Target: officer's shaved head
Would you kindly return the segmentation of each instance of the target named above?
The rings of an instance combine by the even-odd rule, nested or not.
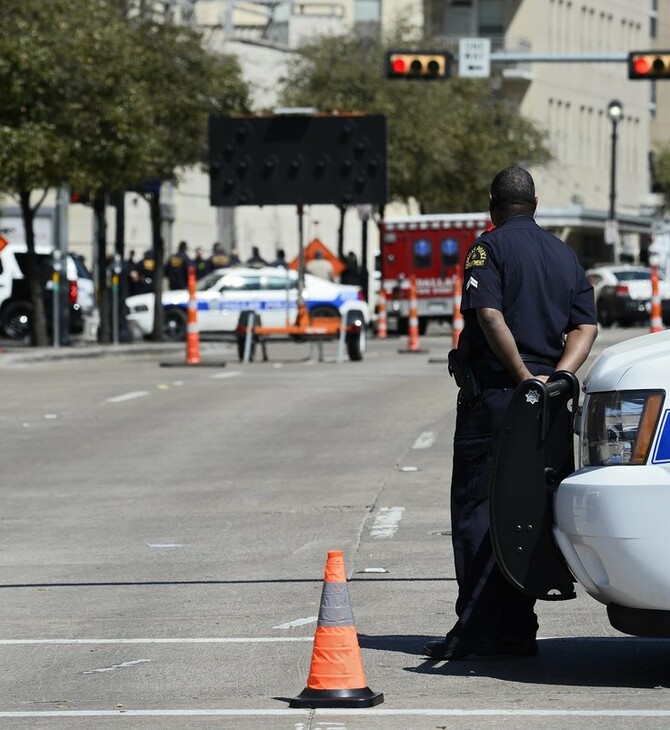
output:
[[[535,187],[533,179],[528,171],[520,167],[512,166],[500,171],[493,179],[490,192],[491,199],[490,206],[492,217],[497,218],[499,222],[514,215],[533,215],[536,207]],[[496,220],[492,221],[497,225]]]

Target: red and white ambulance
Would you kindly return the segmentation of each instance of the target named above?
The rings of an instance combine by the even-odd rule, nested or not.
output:
[[[461,274],[465,256],[475,239],[492,226],[488,213],[475,213],[422,215],[387,218],[380,223],[380,261],[381,285],[385,293],[389,327],[396,329],[399,334],[406,334],[408,325],[410,279],[414,275],[416,290],[420,334],[424,334],[430,321],[451,322],[453,311],[454,277]]]

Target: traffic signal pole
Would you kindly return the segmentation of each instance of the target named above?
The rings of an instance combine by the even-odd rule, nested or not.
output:
[[[559,62],[563,63],[570,62],[580,63],[587,62],[624,62],[628,61],[629,54],[625,52],[601,53],[567,53],[563,54],[533,53],[507,53],[503,52],[497,53],[490,53],[490,62]]]

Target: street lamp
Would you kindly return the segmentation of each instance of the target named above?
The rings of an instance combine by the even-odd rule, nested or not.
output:
[[[622,117],[623,109],[621,102],[617,100],[612,100],[608,106],[608,116],[612,124],[611,143],[611,165],[610,188],[610,198],[609,213],[605,231],[605,243],[612,246],[608,250],[608,256],[609,260],[618,263],[618,246],[619,234],[615,208],[616,198],[616,168],[617,146],[617,126]]]

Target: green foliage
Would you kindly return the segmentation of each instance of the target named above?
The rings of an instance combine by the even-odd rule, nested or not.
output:
[[[14,195],[20,200],[31,267],[31,296],[35,312],[35,344],[47,344],[41,287],[36,277],[33,219],[46,190],[65,183],[76,190],[92,192],[98,229],[98,260],[106,260],[105,195],[153,179],[175,181],[179,168],[205,161],[208,114],[248,110],[248,90],[235,60],[207,53],[198,34],[189,28],[156,21],[152,16],[129,16],[127,3],[123,0],[3,0],[0,4],[0,145],[0,190]],[[105,276],[100,276],[101,339],[108,340],[109,323]],[[159,241],[157,216],[152,216],[154,239]],[[151,210],[158,210],[158,198],[152,194]],[[30,200],[34,190],[40,192],[36,204]]]
[[[150,178],[174,179],[176,168],[204,161],[208,113],[227,113],[248,108],[248,90],[234,59],[214,56],[206,51],[198,34],[187,27],[158,23],[138,17],[126,18],[119,0],[4,0],[0,6],[0,154],[0,189],[11,192],[52,187],[65,181],[74,188],[94,190],[115,189]]]
[[[666,144],[659,146],[654,155],[653,174],[653,188],[654,192],[659,193],[663,196],[663,208],[665,211],[670,210],[670,144]]]
[[[400,200],[417,199],[426,211],[476,211],[485,206],[491,178],[500,169],[511,164],[541,164],[550,159],[544,132],[530,121],[520,117],[517,110],[493,92],[489,81],[452,78],[447,81],[388,80],[384,76],[384,48],[382,44],[347,36],[322,38],[318,43],[302,48],[300,56],[283,81],[282,103],[288,106],[313,106],[324,112],[348,112],[384,113],[388,118],[390,183],[392,198]]]

